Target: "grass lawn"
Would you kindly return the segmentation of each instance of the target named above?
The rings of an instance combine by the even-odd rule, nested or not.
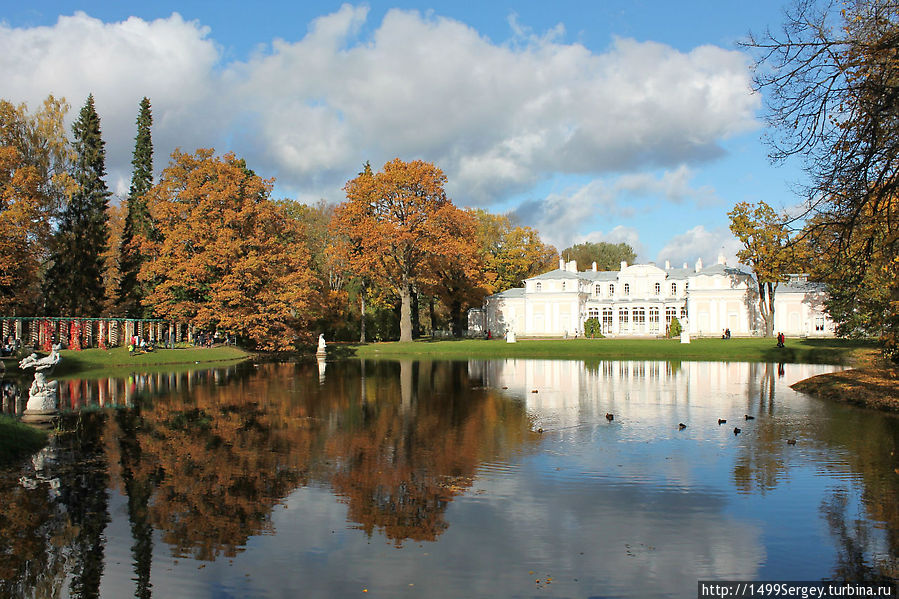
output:
[[[584,359],[641,359],[695,361],[734,361],[841,364],[850,362],[857,352],[870,351],[877,346],[872,342],[838,339],[787,339],[785,349],[777,348],[775,339],[755,338],[734,338],[727,340],[716,338],[692,339],[690,344],[681,344],[679,339],[618,339],[521,340],[511,345],[502,339],[490,340],[473,339],[432,341],[422,340],[410,343],[391,342],[350,346],[358,358],[396,358],[400,357],[450,359],[529,358]]]
[[[32,454],[43,448],[47,441],[47,433],[30,426],[17,422],[15,418],[5,415],[0,415],[0,464],[7,464]]]
[[[63,378],[80,374],[89,371],[92,376],[109,370],[111,374],[125,370],[132,371],[136,368],[143,370],[152,370],[159,367],[169,371],[174,366],[240,361],[248,358],[250,354],[233,346],[208,348],[195,348],[157,349],[153,352],[130,355],[126,347],[118,347],[105,350],[94,348],[80,351],[68,350],[59,351],[61,359],[53,373],[53,378]]]

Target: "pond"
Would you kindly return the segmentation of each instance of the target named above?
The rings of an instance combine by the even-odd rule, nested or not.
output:
[[[242,364],[225,369],[60,382],[64,420],[50,446],[23,464],[0,471],[0,595],[18,597],[398,597],[691,597],[699,580],[749,580],[884,579],[899,574],[899,418],[794,393],[787,385],[835,367],[817,365],[695,362],[498,360],[494,361],[347,361],[323,363]],[[4,385],[3,411],[22,410],[21,389]]]

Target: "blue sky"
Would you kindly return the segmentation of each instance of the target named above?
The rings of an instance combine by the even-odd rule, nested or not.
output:
[[[156,173],[163,169],[172,150],[205,147],[238,153],[258,174],[276,179],[275,197],[341,202],[343,185],[369,159],[375,168],[392,158],[432,160],[448,174],[447,190],[457,204],[511,213],[560,249],[579,241],[627,241],[637,249],[640,261],[710,261],[722,250],[732,263],[738,245],[727,230],[727,212],[736,202],[764,200],[777,207],[796,203],[791,187],[801,176],[795,166],[770,166],[762,139],[761,99],[750,92],[750,59],[735,44],[749,32],[779,27],[782,2],[546,1],[516,2],[269,2],[257,7],[243,2],[38,2],[31,5],[2,1],[0,8],[0,97],[35,107],[49,92],[67,97],[75,115],[89,92],[94,94],[106,141],[110,188],[120,193],[127,191],[138,101],[146,94],[153,104]]]

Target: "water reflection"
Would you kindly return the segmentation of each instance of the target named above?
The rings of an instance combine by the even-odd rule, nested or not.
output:
[[[810,399],[790,391],[786,385],[831,367],[795,365],[639,362],[501,361],[436,362],[399,361],[240,365],[224,369],[64,382],[60,394],[66,409],[62,429],[50,447],[22,467],[0,472],[0,547],[0,596],[278,596],[303,590],[303,596],[335,596],[376,585],[388,595],[445,596],[570,595],[677,596],[694,592],[697,578],[895,577],[899,542],[899,478],[896,474],[897,419],[879,414]]]

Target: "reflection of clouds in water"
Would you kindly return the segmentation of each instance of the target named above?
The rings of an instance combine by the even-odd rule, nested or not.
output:
[[[558,481],[521,470],[517,475],[478,480],[483,493],[455,499],[447,513],[451,526],[438,543],[412,544],[398,551],[377,534],[370,539],[347,523],[345,510],[328,492],[313,488],[298,489],[272,516],[277,535],[254,538],[248,551],[237,556],[231,566],[222,560],[208,565],[199,581],[195,564],[176,567],[175,584],[154,585],[154,590],[164,595],[214,587],[244,594],[279,596],[294,593],[307,597],[330,597],[359,592],[364,588],[391,596],[464,597],[529,595],[537,591],[536,579],[552,576],[552,586],[544,588],[544,594],[570,596],[621,594],[645,596],[682,596],[694,590],[697,578],[751,579],[765,558],[759,529],[723,514],[727,499],[715,493],[672,488],[654,489],[611,479],[560,489]]]

